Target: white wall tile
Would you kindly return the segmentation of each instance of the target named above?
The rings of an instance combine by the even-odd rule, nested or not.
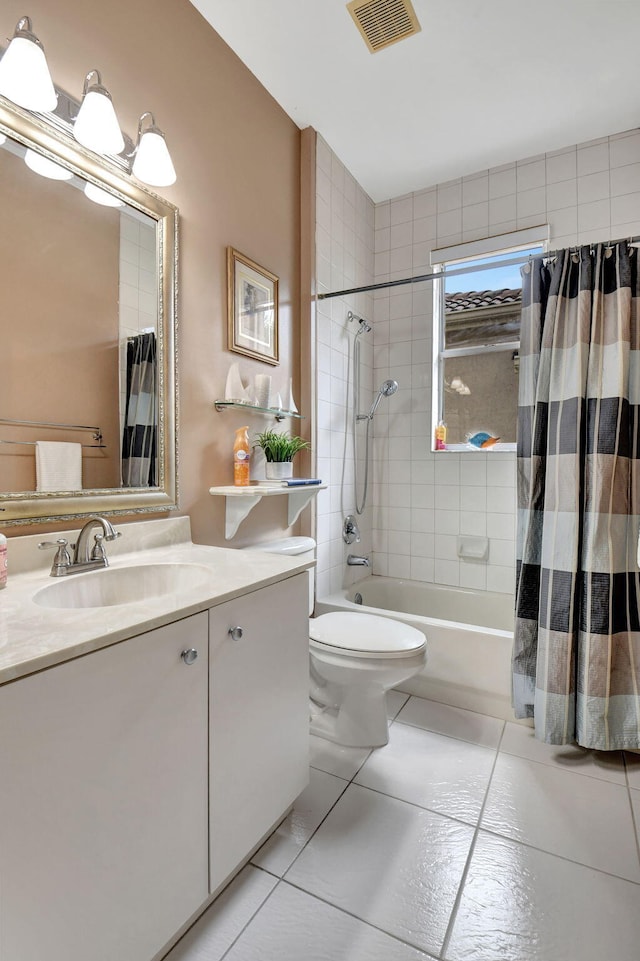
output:
[[[547,155],[546,162],[546,179],[547,187],[552,184],[568,180],[575,179],[577,175],[577,151],[575,147],[570,150],[559,153]]]
[[[475,205],[483,202],[487,202],[489,197],[489,181],[488,172],[473,178],[464,178],[462,184],[462,202],[463,206]]]
[[[508,165],[507,169],[493,169],[489,171],[489,198],[494,199],[516,193],[516,164]]]
[[[518,164],[516,169],[517,187],[518,192],[544,186],[546,178],[545,161],[542,159],[532,163]]]
[[[462,206],[462,181],[459,181],[437,186],[437,211],[438,215],[445,212],[454,210]]]
[[[609,171],[608,167],[606,170],[579,177],[577,181],[578,195],[578,204],[584,204],[608,198],[610,192]]]
[[[608,170],[609,166],[609,145],[607,141],[590,146],[578,146],[577,153],[577,176],[582,176],[600,171]]]
[[[546,206],[548,211],[558,210],[576,205],[578,200],[577,185],[577,180],[574,178],[548,184],[546,190]],[[588,178],[582,178],[583,181]]]
[[[634,130],[628,137],[620,138],[612,138],[610,142],[610,166],[614,168],[640,162],[640,132]]]

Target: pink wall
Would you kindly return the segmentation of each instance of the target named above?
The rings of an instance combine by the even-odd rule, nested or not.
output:
[[[300,319],[299,248],[300,224],[300,131],[187,0],[112,0],[107,4],[87,4],[78,0],[33,0],[28,12],[45,49],[55,83],[78,98],[88,69],[98,68],[111,94],[123,129],[134,137],[139,114],[151,109],[166,135],[179,178],[175,186],[158,191],[180,209],[179,322],[180,466],[180,513],[191,515],[194,540],[214,544],[223,544],[223,499],[209,496],[209,486],[231,483],[231,456],[234,428],[248,421],[245,416],[215,413],[212,402],[223,394],[229,364],[238,361],[245,380],[259,372],[272,373],[278,389],[294,377],[294,390],[299,390]],[[280,277],[280,367],[274,369],[226,351],[226,246],[232,245]],[[282,533],[286,518],[284,497],[274,505],[265,499],[246,522],[234,544]],[[2,28],[7,36],[25,11],[17,0],[7,0],[2,7]],[[268,422],[257,416],[249,420],[252,432],[264,429]],[[7,533],[24,533],[25,528],[15,528]]]

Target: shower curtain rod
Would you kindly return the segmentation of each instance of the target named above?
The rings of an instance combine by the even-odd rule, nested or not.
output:
[[[512,266],[523,264],[537,256],[541,256],[547,259],[557,256],[561,251],[555,250],[537,254],[530,254],[508,258],[493,263],[434,271],[430,273],[406,278],[331,292],[317,294],[317,299],[321,300],[348,295],[385,289],[440,279],[504,266]],[[640,245],[640,236],[606,242],[606,247],[625,242],[635,246]],[[573,246],[567,249],[577,250],[584,246],[594,247],[592,243]]]

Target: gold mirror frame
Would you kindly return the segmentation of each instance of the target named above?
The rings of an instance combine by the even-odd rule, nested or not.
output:
[[[177,323],[178,209],[140,184],[123,169],[119,169],[116,157],[113,163],[85,149],[63,130],[60,124],[25,111],[0,96],[0,132],[66,167],[76,174],[115,195],[153,219],[157,223],[158,312],[158,486],[153,488],[133,488],[93,489],[80,492],[22,492],[0,493],[0,525],[11,526],[65,520],[96,513],[121,515],[174,510],[178,505],[177,382]]]

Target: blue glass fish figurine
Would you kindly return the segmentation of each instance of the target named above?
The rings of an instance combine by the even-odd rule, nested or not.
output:
[[[495,445],[500,439],[500,438],[490,434],[485,431],[479,431],[467,437],[467,443],[472,447],[476,449],[488,449]]]

